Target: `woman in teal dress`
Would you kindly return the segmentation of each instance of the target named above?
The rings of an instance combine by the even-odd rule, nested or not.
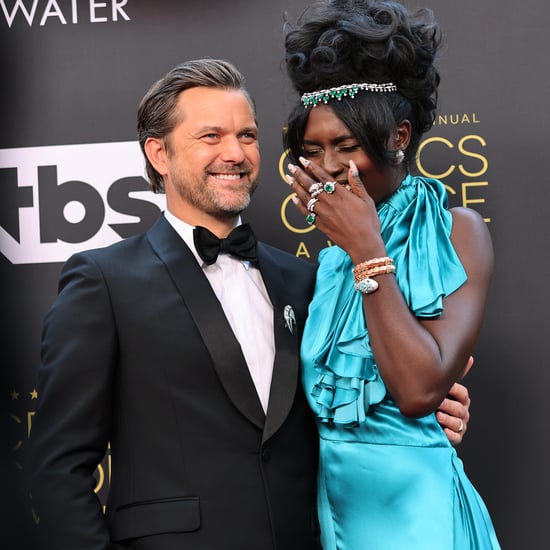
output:
[[[291,81],[302,98],[290,116],[285,138],[291,160],[287,180],[296,194],[295,204],[307,220],[327,235],[333,245],[320,253],[316,289],[302,339],[303,385],[317,420],[320,437],[319,516],[324,550],[483,550],[500,548],[488,512],[434,414],[455,380],[460,379],[480,332],[493,265],[492,245],[486,225],[476,212],[462,208],[448,210],[445,187],[437,180],[411,175],[412,167],[420,139],[433,123],[439,75],[434,63],[440,40],[437,25],[426,10],[411,14],[399,3],[356,0],[330,3],[305,17],[286,37],[286,62]]]

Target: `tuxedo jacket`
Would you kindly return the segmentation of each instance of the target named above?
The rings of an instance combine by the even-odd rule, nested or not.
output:
[[[204,273],[187,246],[163,217],[146,233],[105,248],[77,254],[62,269],[58,297],[45,318],[39,379],[39,402],[31,434],[34,509],[39,517],[38,541],[44,548],[75,550],[126,548],[165,550],[316,550],[315,488],[317,461],[317,432],[302,391],[299,376],[299,349],[301,334],[314,286],[315,266],[263,243],[258,243],[259,267],[273,306],[276,350],[268,411],[264,414],[240,347]],[[111,443],[112,476],[105,515],[94,492],[93,472]],[[294,311],[295,324],[283,314],[287,305]]]

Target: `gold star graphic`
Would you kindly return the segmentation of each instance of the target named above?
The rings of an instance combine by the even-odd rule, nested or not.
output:
[[[10,394],[11,400],[18,400],[20,394],[14,389],[13,389]]]
[[[36,389],[33,389],[30,393],[31,399],[37,399],[38,397],[38,393]]]

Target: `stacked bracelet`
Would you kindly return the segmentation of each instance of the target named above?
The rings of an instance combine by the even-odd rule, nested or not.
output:
[[[385,274],[396,273],[396,268],[392,259],[388,257],[380,257],[371,259],[356,265],[353,269],[353,273],[355,282],[355,290],[365,294],[368,294],[374,292],[378,289],[378,282],[377,282],[371,278],[375,276]]]

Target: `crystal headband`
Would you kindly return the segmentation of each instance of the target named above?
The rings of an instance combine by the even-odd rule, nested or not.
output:
[[[301,97],[302,102],[306,108],[310,106],[315,106],[321,102],[325,103],[334,98],[339,100],[343,97],[349,96],[352,100],[357,92],[361,90],[375,92],[393,92],[397,91],[397,86],[391,83],[354,83],[308,93],[304,93]]]

